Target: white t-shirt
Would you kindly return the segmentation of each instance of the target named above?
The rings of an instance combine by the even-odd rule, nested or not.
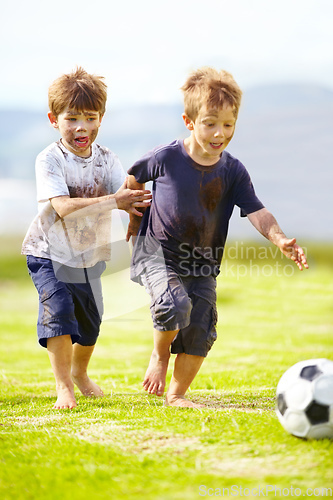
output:
[[[117,156],[107,148],[94,143],[92,145],[92,155],[88,158],[81,158],[70,152],[58,141],[50,145],[37,156],[36,163],[36,172],[38,213],[29,228],[22,245],[22,254],[51,259],[62,264],[77,268],[91,267],[100,261],[110,260],[111,216],[111,208],[118,208],[114,202],[114,207],[110,206],[110,202],[102,202],[76,211],[61,219],[51,205],[50,199],[59,196],[68,195],[72,198],[93,198],[115,193],[125,181],[125,173]]]

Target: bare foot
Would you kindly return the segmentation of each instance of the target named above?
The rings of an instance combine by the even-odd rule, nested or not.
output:
[[[100,397],[104,396],[104,394],[100,387],[87,376],[89,375],[86,374],[82,376],[74,376],[72,373],[72,379],[73,381],[77,386],[83,395],[87,397]]]
[[[145,376],[143,383],[144,389],[150,394],[155,394],[158,396],[163,396],[166,380],[166,376],[170,354],[169,352],[166,358],[160,358],[153,350],[150,360]]]
[[[185,396],[167,395],[164,405],[167,406],[171,406],[187,408],[206,408],[206,405],[192,402],[184,397]]]
[[[57,390],[57,400],[54,406],[53,405],[53,409],[64,409],[68,408],[71,409],[76,407],[77,405],[74,393],[74,389],[69,387],[60,387],[58,386],[56,390]]]

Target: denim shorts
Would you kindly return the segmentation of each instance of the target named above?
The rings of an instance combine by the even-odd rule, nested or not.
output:
[[[217,319],[216,298],[216,280],[213,276],[203,277],[181,277],[169,267],[165,270],[150,268],[141,275],[141,280],[151,298],[151,303],[150,307],[154,328],[159,331],[167,331],[180,330],[172,343],[171,350],[172,354],[184,353],[206,357],[217,337],[216,330]]]
[[[41,346],[47,347],[47,338],[65,335],[71,335],[72,341],[84,346],[94,346],[98,338],[103,310],[103,303],[100,277],[105,268],[105,263],[101,262],[92,268],[82,269],[76,269],[54,263],[48,259],[27,255],[27,264],[29,273],[39,294],[39,311],[37,325],[38,340]]]

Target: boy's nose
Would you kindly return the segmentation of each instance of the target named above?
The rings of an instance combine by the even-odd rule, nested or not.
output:
[[[86,126],[84,122],[78,122],[77,125],[76,129],[79,130],[86,130]]]
[[[214,136],[217,137],[224,137],[224,132],[223,127],[218,127],[215,132]]]

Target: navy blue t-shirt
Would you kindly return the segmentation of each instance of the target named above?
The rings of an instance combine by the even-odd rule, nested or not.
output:
[[[197,163],[187,154],[182,140],[176,140],[170,144],[156,148],[137,161],[128,171],[140,183],[153,182],[152,192],[153,196],[151,207],[147,209],[143,217],[133,252],[131,271],[131,278],[136,282],[139,276],[157,257],[162,255],[166,264],[172,267],[181,276],[218,276],[228,230],[229,221],[235,205],[240,207],[242,217],[264,207],[256,195],[249,175],[243,164],[224,150],[218,162],[212,166],[203,166]]]

